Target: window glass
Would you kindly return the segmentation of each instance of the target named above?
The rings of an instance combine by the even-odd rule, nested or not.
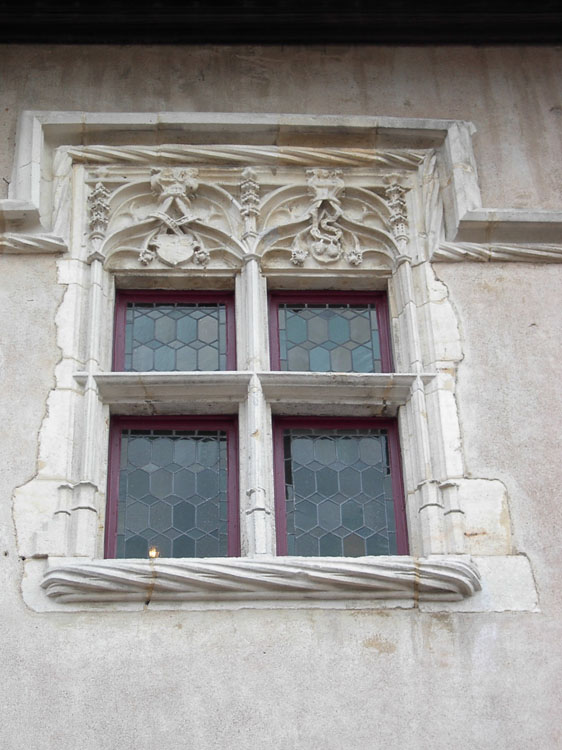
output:
[[[131,294],[120,294],[118,298],[116,321],[115,368],[127,371],[143,372],[150,371],[212,371],[232,369],[234,364],[232,305],[231,300],[191,299],[185,293],[180,300],[173,293],[159,292],[153,294],[144,292]]]
[[[396,429],[365,426],[357,427],[324,427],[320,424],[308,426],[292,426],[285,421],[277,427],[276,452],[277,514],[279,530],[285,538],[277,540],[282,553],[299,556],[338,556],[393,555],[404,551],[405,521],[402,517],[403,502],[393,484],[388,433]],[[397,515],[399,527],[397,536]]]
[[[229,429],[215,429],[203,422],[201,429],[186,429],[181,423],[168,426],[162,420],[154,427],[141,418],[129,418],[129,424],[113,424],[110,476],[110,507],[108,513],[108,526],[112,527],[111,516],[115,518],[115,527],[108,532],[106,556],[122,558],[171,557],[220,557],[235,553],[238,541],[236,537],[236,508],[230,508],[228,496],[237,470],[233,464],[229,478]],[[232,497],[232,504],[236,507],[236,498]]]
[[[382,295],[347,295],[348,300],[340,293],[309,293],[272,294],[271,317],[272,367],[279,370],[324,372],[328,371],[372,373],[391,370],[386,321],[386,299]],[[349,301],[349,296],[357,298]]]

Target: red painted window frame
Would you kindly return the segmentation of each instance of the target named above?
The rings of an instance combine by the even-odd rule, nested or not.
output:
[[[115,304],[114,327],[113,371],[124,371],[126,311],[128,302],[141,302],[168,303],[172,302],[199,303],[224,303],[226,310],[226,371],[236,370],[236,343],[234,294],[230,292],[217,292],[162,290],[117,290]]]
[[[383,291],[370,292],[358,291],[337,291],[324,290],[320,291],[270,291],[269,296],[269,321],[271,370],[280,370],[280,348],[278,318],[279,305],[285,303],[293,303],[298,304],[311,303],[336,304],[340,302],[348,304],[375,304],[377,316],[381,356],[381,366],[382,372],[392,372],[393,368],[387,293]]]
[[[370,428],[387,430],[388,438],[389,462],[391,471],[396,529],[397,554],[404,555],[409,554],[404,488],[401,461],[399,437],[397,420],[380,418],[292,417],[275,417],[273,424],[274,480],[276,530],[277,555],[282,556],[287,555],[286,503],[283,431],[288,428],[345,429],[353,429]]]
[[[111,418],[109,441],[109,453],[104,554],[105,558],[115,558],[116,553],[119,492],[119,479],[121,451],[121,434],[123,429],[198,429],[202,430],[209,429],[224,430],[227,435],[227,548],[229,557],[239,557],[241,552],[240,541],[239,496],[238,479],[239,471],[237,418],[233,416],[156,416],[152,417],[116,416]]]

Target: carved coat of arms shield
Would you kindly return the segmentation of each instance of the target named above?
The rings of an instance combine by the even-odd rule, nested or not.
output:
[[[156,255],[163,263],[172,267],[189,260],[193,255],[195,247],[199,245],[195,238],[189,235],[177,235],[161,234],[154,238],[150,244]]]

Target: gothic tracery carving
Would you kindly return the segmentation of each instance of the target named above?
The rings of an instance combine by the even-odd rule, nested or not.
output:
[[[226,262],[238,264],[245,253],[255,253],[278,268],[313,267],[357,269],[388,266],[407,243],[408,228],[403,195],[407,191],[396,181],[385,189],[380,175],[374,183],[371,173],[348,173],[337,167],[318,166],[306,168],[289,166],[273,170],[270,166],[172,166],[153,167],[149,170],[135,168],[129,173],[115,165],[95,168],[93,175],[103,169],[104,184],[118,184],[113,191],[108,223],[102,235],[102,251],[111,267],[131,264],[131,253],[136,253],[137,263],[147,267],[161,264],[170,268],[181,268],[190,265],[201,268]]]

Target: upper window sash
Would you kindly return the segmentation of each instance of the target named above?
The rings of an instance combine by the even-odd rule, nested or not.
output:
[[[342,370],[335,367],[320,367],[300,368],[298,370],[323,371],[370,372],[376,371],[385,372],[393,372],[387,297],[385,292],[312,291],[302,292],[273,292],[269,295],[269,320],[271,351],[271,370],[281,370],[283,358],[281,348],[282,344],[279,323],[282,306],[292,304],[296,306],[310,305],[311,307],[338,306],[352,310],[354,305],[361,306],[370,305],[376,309],[378,344],[380,351],[380,368],[363,368],[356,366],[353,351],[346,347],[349,354],[349,367]],[[329,349],[320,345],[316,347],[322,355],[321,360],[328,365],[331,358]],[[341,340],[333,342],[332,350],[348,342]],[[373,359],[376,359],[375,347],[371,346]],[[295,372],[297,368],[286,368]],[[356,351],[360,348],[358,343]]]
[[[164,291],[140,290],[138,291],[118,291],[116,295],[114,333],[113,370],[119,371],[185,371],[208,370],[236,370],[236,341],[234,311],[234,299],[231,293],[218,292]],[[151,368],[135,368],[128,359],[132,357],[134,347],[132,342],[133,322],[126,317],[134,310],[135,303],[142,305],[152,304],[164,307],[171,305],[203,305],[207,303],[224,310],[225,321],[223,333],[219,331],[219,337],[216,344],[218,361],[216,367],[201,366],[197,348],[191,347],[185,337],[176,344],[184,343],[173,348],[180,353],[179,357],[171,350],[169,360],[175,360],[174,366],[168,366],[168,361],[159,366],[156,360]],[[196,319],[186,316],[195,329],[193,340],[197,341]],[[181,356],[181,349],[185,349],[188,356]],[[161,349],[168,343],[163,340]],[[224,340],[220,341],[220,336],[224,336]],[[158,338],[157,332],[154,338]]]

